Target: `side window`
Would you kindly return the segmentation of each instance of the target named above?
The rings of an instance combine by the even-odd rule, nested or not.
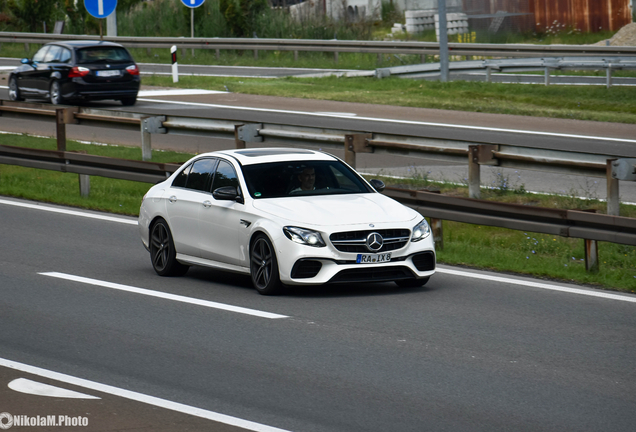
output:
[[[232,186],[239,189],[239,183],[237,175],[232,165],[225,161],[219,161],[218,165],[211,190],[213,191],[221,187]]]
[[[175,187],[185,187],[187,181],[188,175],[192,166],[193,165],[190,165],[184,169],[177,175],[173,181],[172,186]]]
[[[214,172],[214,169],[216,165],[216,159],[205,158],[198,160],[193,164],[187,179],[186,188],[201,191],[207,191],[208,181],[210,177]]]
[[[46,54],[45,54],[43,62],[47,63],[60,61],[59,60],[60,56],[61,56],[62,48],[59,46],[53,45],[53,47],[52,45]]]
[[[65,48],[62,48],[62,49],[59,60],[58,61],[62,63],[67,63],[70,61],[71,57],[71,51]]]
[[[42,62],[45,56],[45,55],[49,48],[49,46],[45,46],[36,52],[36,53],[33,57],[32,61],[37,62]]]

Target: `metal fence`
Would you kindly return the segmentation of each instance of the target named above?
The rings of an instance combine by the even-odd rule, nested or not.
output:
[[[337,53],[367,53],[376,54],[435,55],[439,54],[439,42],[393,41],[356,41],[334,40],[280,39],[248,38],[214,38],[138,37],[118,37],[104,36],[104,40],[120,43],[129,48],[169,48],[173,46],[184,49],[214,49],[219,56],[220,50],[253,50],[256,56],[259,51],[326,52],[334,53],[337,61]],[[636,56],[636,47],[630,46],[562,45],[501,44],[450,43],[448,45],[451,55],[497,57],[548,57],[571,56]],[[0,42],[21,43],[43,43],[81,39],[86,40],[99,40],[100,36],[84,35],[66,35],[12,32],[0,32]]]

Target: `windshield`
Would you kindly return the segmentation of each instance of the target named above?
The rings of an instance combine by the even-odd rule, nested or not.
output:
[[[266,198],[275,198],[295,196],[345,194],[372,193],[373,191],[354,171],[339,161],[295,161],[293,162],[280,162],[259,164],[244,166],[243,171],[250,195],[255,199]]]
[[[91,47],[78,50],[77,53],[78,64],[101,63],[113,63],[124,62],[128,63],[133,61],[128,52],[123,47]]]

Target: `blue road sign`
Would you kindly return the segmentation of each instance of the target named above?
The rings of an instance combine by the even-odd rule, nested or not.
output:
[[[204,0],[181,0],[182,3],[186,6],[191,8],[195,8],[200,6],[206,1]]]
[[[117,0],[84,0],[84,4],[86,9],[89,14],[96,18],[106,18],[115,11],[117,4]]]

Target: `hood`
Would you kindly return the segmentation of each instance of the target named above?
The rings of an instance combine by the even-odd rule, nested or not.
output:
[[[253,206],[259,210],[282,219],[297,222],[304,225],[325,226],[377,223],[394,223],[414,220],[419,214],[410,208],[406,207],[394,200],[378,193],[369,193],[367,194],[355,194],[302,197],[291,197],[253,200]]]

